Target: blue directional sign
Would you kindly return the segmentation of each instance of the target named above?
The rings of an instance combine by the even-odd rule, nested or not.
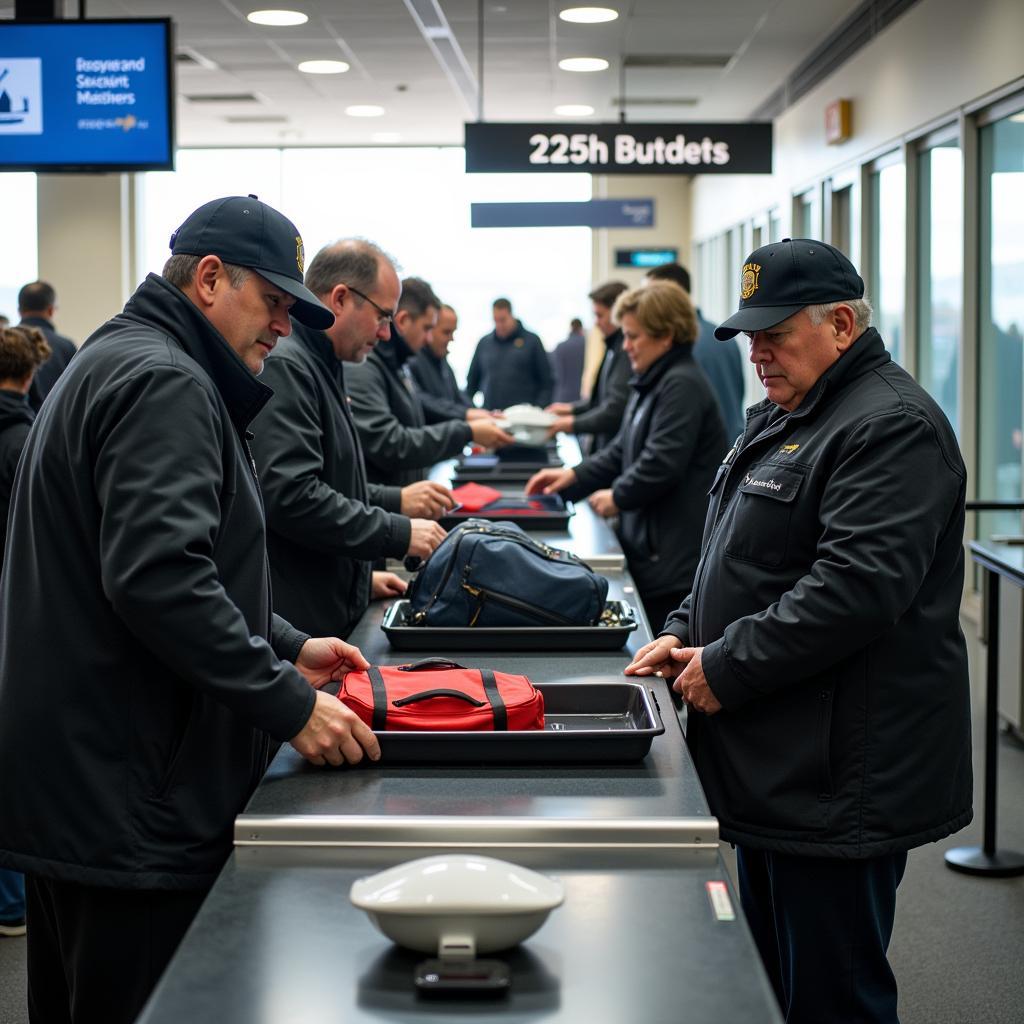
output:
[[[578,202],[472,203],[471,208],[471,227],[478,228],[543,227],[582,226],[596,228],[652,228],[654,224],[654,199],[601,199]]]

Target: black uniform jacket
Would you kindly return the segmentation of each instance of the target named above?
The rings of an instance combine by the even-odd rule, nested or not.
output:
[[[377,483],[403,486],[426,478],[428,468],[436,463],[459,453],[472,437],[471,427],[463,420],[447,420],[427,425],[423,409],[406,365],[413,352],[393,326],[391,340],[376,347],[362,364],[351,367],[346,375],[352,410],[363,446],[369,480]]]
[[[51,349],[51,355],[37,370],[32,382],[29,393],[29,404],[34,410],[38,410],[43,400],[53,387],[78,350],[73,341],[57,332],[52,322],[43,317],[29,316],[21,319],[19,326],[34,327],[42,331]]]
[[[462,420],[471,404],[459,388],[453,371],[446,358],[438,358],[428,346],[424,346],[407,364],[417,389],[427,422],[438,422],[451,419]]]
[[[712,716],[690,713],[687,739],[723,839],[749,846],[814,856],[867,857],[903,850],[949,835],[970,822],[972,793],[967,655],[958,619],[962,590],[965,469],[951,428],[935,402],[887,353],[877,332],[871,328],[834,364],[791,414],[767,401],[749,410],[742,442],[717,472],[704,537],[704,549],[691,596],[665,625],[685,644],[703,647],[702,663],[709,685],[725,709]]]
[[[535,333],[525,330],[520,322],[516,320],[516,328],[510,336],[501,336],[494,331],[480,338],[468,372],[467,391],[472,398],[479,391],[483,392],[485,408],[493,410],[506,408],[518,404],[531,404],[543,407],[550,403],[554,385],[554,381],[549,358],[540,339]]]
[[[292,321],[292,335],[279,341],[264,365],[261,381],[273,388],[274,396],[255,421],[253,448],[265,502],[275,609],[298,627],[317,636],[346,636],[370,603],[371,561],[387,556],[402,557],[409,548],[411,521],[398,513],[401,497],[399,488],[367,484],[362,451],[345,390],[343,367],[325,334]]]
[[[644,597],[675,593],[684,596],[690,589],[700,550],[700,533],[707,506],[707,491],[727,445],[715,398],[704,375],[694,361],[689,346],[677,346],[632,381],[633,394],[625,410],[621,429],[609,445],[576,467],[577,482],[563,494],[573,500],[610,486],[619,512],[617,530],[631,573]]]
[[[14,391],[0,389],[0,566],[2,566],[4,545],[6,540],[6,525],[18,460],[25,444],[34,415],[26,396]]]
[[[609,443],[616,435],[622,423],[624,411],[631,393],[629,385],[632,373],[628,357],[623,349],[623,335],[621,329],[617,329],[604,339],[606,347],[591,395],[573,405],[574,433],[593,435],[589,450],[596,452]]]
[[[282,741],[300,732],[311,712],[316,693],[291,664],[306,637],[272,614],[261,497],[246,441],[246,426],[271,395],[188,298],[164,280],[150,274],[123,310],[88,340],[47,399],[31,431],[17,474],[0,598],[0,864],[44,877],[113,888],[200,888],[211,884],[231,849],[233,823],[266,768],[271,736]]]

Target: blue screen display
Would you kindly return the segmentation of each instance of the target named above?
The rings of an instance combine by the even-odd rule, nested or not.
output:
[[[105,169],[170,169],[173,165],[173,100],[170,71],[170,21],[163,19],[140,21],[91,21],[35,23],[0,22],[0,168],[48,170]]]

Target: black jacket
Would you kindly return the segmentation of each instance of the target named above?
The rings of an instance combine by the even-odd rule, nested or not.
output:
[[[606,347],[591,395],[586,399],[573,404],[574,433],[593,435],[589,450],[596,453],[614,438],[622,424],[623,415],[631,394],[630,385],[632,373],[628,357],[623,350],[623,335],[621,329],[617,329],[604,339]]]
[[[24,452],[10,518],[9,547],[0,585],[0,851],[0,864],[45,877],[114,888],[201,888],[211,884],[231,849],[232,825],[266,768],[271,736],[282,741],[300,732],[311,712],[316,693],[291,664],[306,637],[272,614],[262,504],[246,441],[246,426],[271,395],[191,302],[163,279],[150,274],[123,310],[87,340],[37,417]]]
[[[399,333],[392,327],[392,339],[375,347],[363,364],[353,366],[345,373],[353,415],[360,435],[369,479],[376,483],[403,486],[426,478],[428,468],[439,461],[456,455],[472,438],[471,428],[465,421],[445,420],[427,426],[422,407],[406,365],[412,353]]]
[[[714,335],[714,326],[697,312],[699,332],[694,348],[694,357],[707,376],[717,400],[730,444],[742,433],[745,421],[743,404],[744,388],[743,363],[736,340],[718,341]]]
[[[792,414],[765,401],[749,410],[742,446],[722,463],[712,493],[702,556],[692,595],[665,625],[681,642],[703,647],[703,672],[724,710],[713,716],[689,715],[688,741],[723,838],[744,845],[814,856],[867,857],[908,849],[944,837],[970,822],[972,794],[967,656],[958,618],[962,592],[965,471],[952,429],[934,401],[888,354],[874,329],[865,333],[823,376]]]
[[[439,422],[452,419],[463,420],[471,404],[459,388],[453,371],[446,358],[438,358],[427,345],[408,361],[408,368],[414,382],[428,422]]]
[[[468,372],[467,391],[471,398],[479,391],[483,392],[485,409],[503,409],[518,404],[531,404],[544,407],[550,403],[554,384],[549,358],[539,337],[526,329],[516,320],[516,329],[511,335],[503,337],[493,331],[480,339]]]
[[[694,362],[689,346],[677,346],[631,382],[633,394],[627,406],[620,431],[611,443],[576,467],[578,481],[563,495],[573,500],[610,486],[619,512],[617,531],[631,572],[644,598],[676,593],[681,597],[689,592],[699,555],[701,526],[706,514],[707,492],[727,444],[715,401],[704,375]]]
[[[6,540],[6,526],[18,460],[25,444],[34,415],[25,395],[12,391],[0,389],[0,568],[3,563],[3,553]]]
[[[266,362],[260,379],[274,390],[274,396],[255,421],[253,448],[265,502],[275,609],[297,626],[317,636],[347,635],[370,603],[371,561],[388,556],[401,558],[409,548],[411,520],[399,514],[401,490],[367,484],[362,452],[345,389],[344,370],[325,334],[292,321],[292,336],[280,340]]]
[[[33,409],[38,411],[44,399],[50,392],[78,349],[72,340],[58,333],[51,321],[43,317],[29,316],[21,318],[20,325],[34,327],[41,330],[51,348],[51,355],[37,370],[29,392],[29,404]]]

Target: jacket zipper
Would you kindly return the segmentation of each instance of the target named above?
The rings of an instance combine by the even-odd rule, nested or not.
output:
[[[469,624],[470,628],[475,625],[488,599],[541,621],[556,625],[567,626],[576,625],[571,620],[556,613],[543,609],[538,608],[519,599],[488,589],[474,586],[463,580],[461,584],[462,588],[478,600],[478,606]]]

